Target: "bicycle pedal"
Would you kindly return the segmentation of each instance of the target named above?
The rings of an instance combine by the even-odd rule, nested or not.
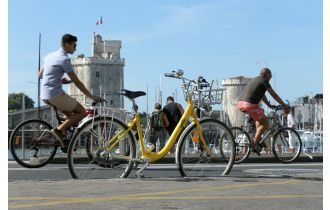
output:
[[[267,146],[265,142],[260,143],[262,144],[258,143],[258,148],[259,146],[262,150],[262,148],[267,148]]]
[[[251,145],[252,152],[256,153],[258,156],[261,156],[260,151],[261,153],[262,148],[260,149],[258,145],[255,146]]]

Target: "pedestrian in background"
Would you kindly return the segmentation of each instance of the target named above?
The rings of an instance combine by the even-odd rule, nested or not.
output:
[[[161,104],[157,103],[155,103],[154,107],[154,111],[153,111],[149,122],[150,130],[150,137],[149,142],[154,145],[154,149],[152,151],[154,152],[155,150],[157,141],[159,140],[159,151],[165,146],[166,136],[166,132],[165,127],[166,129],[169,125],[169,122],[167,118],[165,113],[161,110]]]
[[[175,128],[179,122],[184,112],[184,110],[181,104],[174,102],[174,98],[172,96],[168,96],[167,99],[167,104],[168,105],[164,106],[163,111],[166,115],[167,119],[168,119],[169,123],[168,127],[166,129],[168,133],[169,136],[171,136]],[[170,151],[172,153],[176,152],[175,151],[175,147],[173,146]]]

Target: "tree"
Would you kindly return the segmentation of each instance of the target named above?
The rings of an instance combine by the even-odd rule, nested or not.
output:
[[[23,94],[25,97],[25,109],[33,108],[35,103],[31,98],[23,93],[11,93],[9,94],[8,95],[8,110],[9,112],[13,112],[18,111],[23,109],[22,104]]]
[[[147,126],[147,113],[145,112],[141,113],[139,113],[140,120],[141,124],[142,127],[146,128]]]

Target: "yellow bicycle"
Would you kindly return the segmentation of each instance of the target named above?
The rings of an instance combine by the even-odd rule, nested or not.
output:
[[[71,175],[74,179],[88,179],[118,177],[126,177],[130,174],[134,163],[141,163],[142,165],[136,173],[136,176],[141,177],[143,176],[142,172],[149,164],[158,161],[166,155],[177,141],[175,158],[177,167],[179,169],[182,176],[213,176],[226,175],[230,172],[234,162],[235,150],[234,138],[229,128],[223,123],[215,119],[205,119],[199,120],[196,114],[192,96],[196,90],[195,81],[184,78],[182,73],[175,72],[164,76],[182,79],[188,105],[183,115],[171,136],[162,150],[157,153],[150,151],[154,148],[147,149],[143,140],[143,135],[139,116],[133,108],[134,119],[127,124],[115,116],[96,116],[91,119],[92,123],[88,123],[79,130],[75,138],[70,143],[68,151],[68,163]],[[146,95],[146,93],[141,91],[136,92],[123,89],[121,94],[128,98],[132,103],[135,108],[135,98]],[[134,136],[132,130],[135,126],[138,134],[138,140]],[[85,152],[87,143],[90,147],[89,152]],[[137,141],[141,152],[137,152]],[[219,151],[226,152],[225,158]],[[188,120],[191,123],[187,126]]]

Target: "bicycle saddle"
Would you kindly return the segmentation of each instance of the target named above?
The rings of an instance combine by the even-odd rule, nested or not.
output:
[[[146,95],[147,94],[143,91],[131,91],[126,89],[122,89],[121,91],[121,95],[123,95],[131,99],[134,99],[138,97]]]

